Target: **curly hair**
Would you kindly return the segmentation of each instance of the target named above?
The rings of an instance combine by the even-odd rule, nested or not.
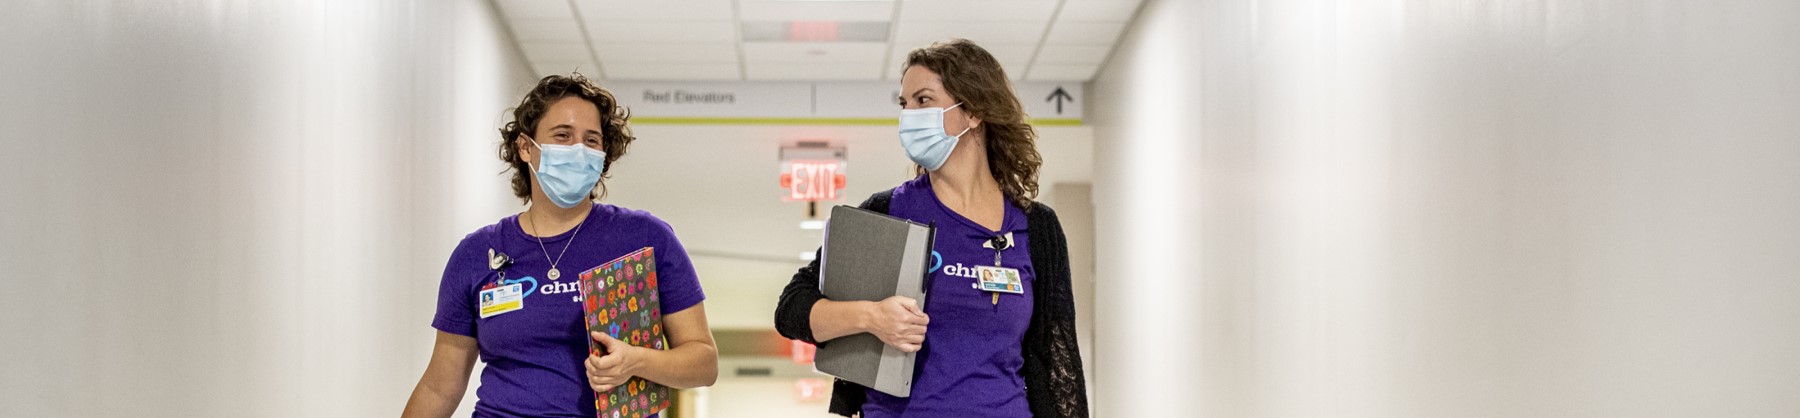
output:
[[[961,108],[984,122],[976,130],[986,139],[985,150],[988,156],[988,167],[1007,199],[1020,208],[1029,209],[1039,190],[1037,174],[1042,164],[1042,157],[1035,148],[1036,132],[1027,121],[1027,116],[999,62],[985,49],[966,39],[959,38],[940,42],[910,51],[901,72],[916,65],[938,73],[947,93],[964,103]]]
[[[515,196],[529,203],[533,186],[529,165],[521,156],[517,145],[520,135],[527,134],[536,137],[539,122],[552,104],[566,97],[577,97],[594,104],[599,109],[602,149],[606,155],[600,183],[600,191],[597,195],[590,192],[590,200],[605,196],[605,181],[614,162],[626,154],[629,144],[635,140],[628,125],[630,110],[619,104],[611,92],[599,86],[578,72],[567,76],[553,75],[543,77],[512,111],[512,119],[499,130],[502,138],[498,148],[498,157],[509,166],[504,171],[512,171],[511,185]]]

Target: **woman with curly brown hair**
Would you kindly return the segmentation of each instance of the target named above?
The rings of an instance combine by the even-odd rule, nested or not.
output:
[[[818,261],[798,271],[782,294],[776,313],[776,328],[786,337],[826,346],[839,337],[868,333],[901,350],[918,353],[910,397],[895,396],[840,380],[835,384],[830,411],[847,417],[859,413],[866,417],[1086,417],[1087,411],[1084,380],[1077,347],[1066,242],[1056,215],[1048,206],[1035,201],[1037,172],[1042,162],[1034,144],[1036,136],[1001,66],[987,51],[968,40],[956,39],[911,51],[903,68],[899,140],[920,173],[915,179],[870,197],[861,207],[938,227],[932,255],[938,261],[927,278],[926,303],[899,296],[880,301],[833,301],[820,293]]]
[[[452,253],[441,282],[434,326],[438,331],[432,358],[404,411],[403,416],[449,417],[464,394],[476,358],[485,361],[474,416],[596,416],[594,392],[606,392],[635,376],[678,389],[711,385],[717,378],[717,351],[708,327],[700,284],[687,254],[667,224],[648,213],[595,202],[605,191],[602,180],[634,139],[628,126],[629,112],[609,92],[580,75],[545,77],[525,96],[501,132],[498,156],[510,167],[514,196],[529,204],[526,210],[468,234]],[[661,322],[669,349],[659,350],[628,345],[601,333],[586,333],[577,275],[645,247],[653,248]],[[589,338],[605,347],[605,356],[589,355]]]

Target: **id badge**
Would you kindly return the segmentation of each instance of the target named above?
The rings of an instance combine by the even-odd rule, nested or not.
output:
[[[480,318],[486,318],[497,315],[518,310],[523,308],[523,301],[522,284],[515,283],[513,284],[481,290],[479,297],[480,303]]]
[[[980,289],[984,291],[1015,294],[1023,294],[1022,280],[1017,269],[987,266],[976,266]]]

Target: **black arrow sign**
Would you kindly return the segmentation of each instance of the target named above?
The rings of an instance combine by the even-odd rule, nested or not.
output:
[[[1060,115],[1063,113],[1063,107],[1064,99],[1072,103],[1075,99],[1059,85],[1047,98],[1046,103],[1053,100],[1056,102],[1057,110],[1057,114]]]

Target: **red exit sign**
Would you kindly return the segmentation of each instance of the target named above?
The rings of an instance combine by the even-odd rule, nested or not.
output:
[[[846,186],[847,180],[843,160],[791,160],[783,162],[780,183],[785,191],[783,201],[830,201],[838,199],[838,192]]]

